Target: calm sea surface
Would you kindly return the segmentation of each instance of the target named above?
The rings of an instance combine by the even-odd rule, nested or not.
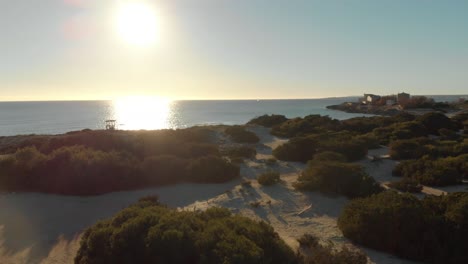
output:
[[[342,98],[313,99],[301,100],[226,100],[206,101],[167,101],[155,99],[136,98],[116,101],[65,101],[43,102],[0,102],[0,136],[24,134],[56,134],[88,128],[93,129],[104,129],[106,120],[115,118],[119,129],[129,130],[148,129],[181,128],[197,125],[218,124],[243,124],[254,117],[266,114],[282,114],[288,117],[301,117],[311,114],[327,115],[337,119],[345,119],[358,116],[363,116],[363,114],[352,114],[326,109],[327,105],[337,104],[347,101],[356,101],[358,97],[346,97]]]

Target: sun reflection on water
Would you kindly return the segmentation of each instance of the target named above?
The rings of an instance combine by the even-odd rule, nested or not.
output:
[[[113,101],[114,115],[118,125],[117,124],[118,129],[127,130],[137,130],[144,129],[148,130],[169,128],[169,117],[171,110],[172,101],[167,98],[139,96],[135,96],[133,97],[125,97]]]

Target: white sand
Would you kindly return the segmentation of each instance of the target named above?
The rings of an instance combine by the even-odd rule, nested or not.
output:
[[[74,197],[32,193],[10,194],[0,194],[0,263],[71,263],[79,245],[79,234],[88,226],[94,224],[97,220],[110,217],[123,208],[135,202],[141,197],[152,194],[158,194],[162,203],[187,210],[202,210],[212,206],[221,206],[229,208],[233,211],[252,218],[264,220],[271,224],[280,235],[290,246],[297,247],[296,239],[306,233],[312,233],[323,239],[331,240],[338,245],[350,244],[338,228],[336,222],[341,210],[348,200],[342,196],[328,197],[316,192],[302,193],[294,190],[292,184],[305,165],[300,163],[286,162],[279,162],[268,166],[265,159],[272,158],[271,150],[287,141],[270,135],[267,128],[253,126],[248,128],[261,138],[261,142],[256,147],[258,154],[256,159],[248,160],[241,168],[242,177],[251,181],[251,186],[242,186],[240,180],[222,184],[184,184],[138,191],[121,192],[91,197]],[[390,173],[396,162],[389,160],[374,162],[364,160],[360,162],[371,175],[381,182],[396,180]],[[268,170],[275,170],[281,173],[282,183],[274,186],[262,187],[254,180],[258,174]],[[362,248],[370,256],[370,263],[414,263],[408,261],[404,261],[387,254],[368,249]],[[387,149],[372,150],[370,155],[380,155],[388,153]],[[252,207],[251,202],[260,202],[259,207]],[[228,140],[222,139],[227,145]]]

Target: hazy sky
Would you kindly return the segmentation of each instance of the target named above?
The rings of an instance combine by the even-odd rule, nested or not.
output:
[[[341,1],[329,0],[316,1],[312,0],[164,0],[144,1],[156,11],[159,31],[156,43],[144,46],[131,45],[116,34],[115,16],[120,0],[0,0],[0,100],[112,99],[116,97],[134,95],[149,95],[183,99],[306,98],[353,95],[359,95],[365,92],[388,94],[404,91],[414,94],[468,94],[468,1],[390,0],[386,1],[370,0]]]

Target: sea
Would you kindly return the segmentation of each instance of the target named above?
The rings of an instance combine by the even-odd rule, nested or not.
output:
[[[195,100],[171,101],[158,98],[134,97],[110,101],[45,101],[23,102],[0,102],[0,136],[22,135],[29,134],[58,134],[85,129],[105,129],[105,120],[115,120],[116,129],[127,130],[175,129],[199,125],[228,124],[226,125],[244,124],[254,117],[266,114],[282,114],[289,118],[296,117],[302,117],[312,114],[325,115],[340,120],[367,115],[347,113],[329,109],[325,106],[357,101],[359,97],[348,97],[313,99],[281,100]],[[439,96],[437,101],[454,101],[461,96]]]

